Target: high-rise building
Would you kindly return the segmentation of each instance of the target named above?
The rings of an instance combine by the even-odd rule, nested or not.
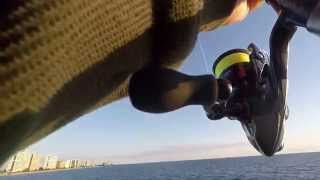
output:
[[[47,156],[45,159],[43,169],[56,169],[57,167],[58,157],[56,156]]]
[[[21,151],[19,152],[13,156],[9,162],[6,170],[8,171],[6,172],[17,172],[28,171],[30,166],[31,160],[32,155],[29,153],[25,151]]]
[[[31,171],[35,171],[40,170],[41,166],[42,168],[43,162],[43,158],[40,154],[36,153],[33,153],[31,157],[31,160],[29,170]]]
[[[65,162],[67,161],[59,160],[58,160],[57,164],[57,168],[60,169],[64,169],[65,167]]]
[[[71,168],[72,163],[71,162],[73,161],[69,160],[66,160],[65,163],[65,168]]]
[[[83,160],[58,160],[58,156],[43,156],[38,153],[32,153],[32,154],[25,151],[20,151],[22,152],[19,152],[10,159],[6,164],[6,172],[13,172],[32,171],[36,171],[46,169],[55,169],[60,168],[58,169],[71,168],[81,168],[94,166],[94,165],[93,161]]]
[[[13,169],[16,156],[17,155],[15,155],[11,157],[7,163],[6,172],[12,172]]]
[[[71,164],[70,168],[77,168],[78,166],[79,161],[77,160],[71,160]]]
[[[86,167],[87,162],[84,160],[79,160],[78,167]]]
[[[89,160],[87,160],[86,163],[86,167],[90,167],[94,166],[94,162]]]

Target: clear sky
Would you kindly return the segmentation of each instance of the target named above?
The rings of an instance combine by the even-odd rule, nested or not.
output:
[[[35,151],[44,154],[54,154],[64,158],[70,158],[110,160],[116,163],[175,160],[208,158],[249,155],[259,155],[248,142],[239,122],[225,119],[218,121],[209,121],[200,106],[187,107],[171,113],[156,115],[140,112],[133,108],[127,97],[82,117],[57,131],[29,148],[30,151]],[[284,153],[293,152],[316,151],[320,150],[320,131],[319,104],[320,100],[319,67],[320,39],[304,30],[299,30],[292,42],[289,69],[289,95],[290,117],[286,127],[285,146]],[[210,70],[215,58],[222,53],[233,48],[246,48],[251,41],[263,48],[268,49],[268,40],[271,29],[276,19],[276,14],[268,7],[263,7],[252,14],[242,23],[218,29],[213,32],[201,33],[194,49],[180,70],[186,73],[195,75],[208,73],[204,60],[208,65]],[[200,40],[205,58],[201,55]]]

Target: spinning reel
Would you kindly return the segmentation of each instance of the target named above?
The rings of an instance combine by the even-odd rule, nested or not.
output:
[[[276,152],[280,151],[283,147],[282,142],[284,131],[284,123],[288,116],[286,105],[286,98],[283,93],[278,94],[278,79],[274,68],[270,62],[269,55],[254,44],[250,44],[248,49],[235,49],[222,54],[215,62],[213,66],[213,72],[216,78],[228,80],[232,85],[233,89],[233,93],[227,100],[217,101],[212,105],[205,108],[209,119],[216,120],[226,117],[230,119],[236,119],[240,121],[250,143],[260,152],[268,156],[272,155]]]

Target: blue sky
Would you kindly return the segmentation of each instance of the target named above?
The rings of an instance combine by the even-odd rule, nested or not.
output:
[[[133,108],[127,98],[125,98],[84,116],[64,127],[27,149],[45,154],[55,154],[63,158],[70,158],[110,160],[117,163],[194,159],[250,155],[258,155],[248,142],[240,125],[237,121],[224,120],[218,121],[209,121],[206,117],[200,106],[190,106],[171,113],[157,115],[140,112]],[[289,95],[290,117],[287,124],[286,139],[284,153],[293,152],[316,151],[320,150],[320,134],[318,130],[320,126],[318,115],[320,98],[319,73],[318,66],[320,65],[318,53],[320,45],[319,38],[303,30],[299,30],[292,42],[289,69]],[[246,48],[250,42],[254,42],[264,49],[268,49],[268,40],[271,29],[276,19],[276,15],[271,8],[265,6],[252,14],[244,21],[238,24],[218,29],[213,32],[201,33],[197,44],[181,69],[185,73],[196,75],[208,73],[204,61],[208,64],[210,70],[214,61],[221,53],[234,48]],[[205,53],[201,55],[199,39]]]

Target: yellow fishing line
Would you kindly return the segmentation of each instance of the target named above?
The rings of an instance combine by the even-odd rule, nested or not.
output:
[[[249,54],[242,52],[237,52],[226,56],[221,60],[220,61],[217,65],[214,73],[217,78],[219,78],[222,73],[228,68],[233,65],[239,63],[248,63],[250,62],[250,58]]]

